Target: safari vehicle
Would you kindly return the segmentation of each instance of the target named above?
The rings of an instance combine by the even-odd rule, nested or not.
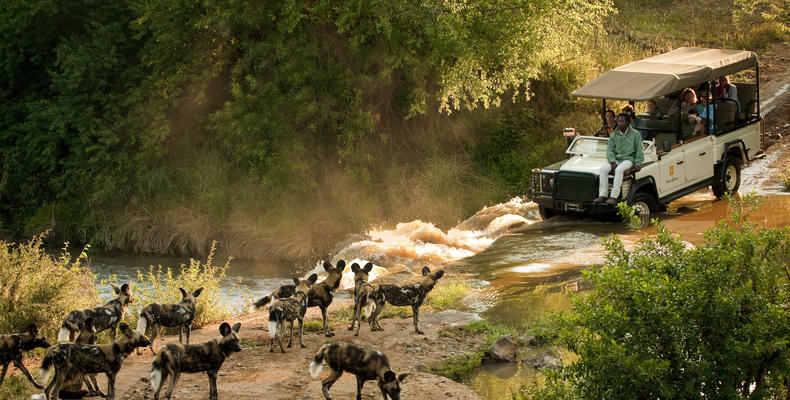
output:
[[[749,51],[695,48],[684,47],[656,56],[624,65],[607,72],[572,93],[578,97],[603,99],[602,117],[605,112],[607,100],[626,101],[632,105],[653,99],[664,116],[654,117],[643,114],[637,116],[634,126],[643,136],[644,161],[640,172],[626,172],[619,200],[628,203],[645,222],[673,200],[709,186],[717,197],[739,190],[742,167],[762,154],[760,147],[761,119],[759,107],[759,69],[756,55]],[[598,195],[599,179],[608,179],[611,187],[613,176],[599,177],[598,167],[607,162],[606,151],[609,139],[605,137],[579,136],[574,133],[567,152],[569,159],[532,171],[533,201],[538,204],[541,217],[545,219],[558,214],[600,215],[616,213],[616,206],[592,202]],[[671,114],[680,104],[680,92],[687,88],[708,88],[711,119],[702,120],[705,129],[694,136],[688,136],[689,117],[681,111]],[[751,81],[732,82],[737,89],[737,99],[717,97],[719,78],[735,75],[749,77]]]

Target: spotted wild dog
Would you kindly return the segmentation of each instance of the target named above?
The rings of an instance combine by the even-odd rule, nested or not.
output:
[[[105,373],[108,383],[107,400],[113,400],[115,393],[115,380],[125,358],[138,347],[147,347],[150,343],[147,338],[133,330],[126,323],[122,323],[118,326],[121,333],[111,344],[91,345],[84,345],[68,342],[62,342],[49,348],[41,364],[40,376],[44,382],[53,370],[55,374],[53,379],[46,388],[44,394],[47,400],[58,399],[59,392],[67,376],[69,370],[73,368],[85,374],[92,374]]]
[[[403,286],[388,284],[379,284],[378,288],[370,295],[375,299],[376,305],[375,309],[369,318],[372,324],[381,329],[380,325],[376,319],[386,303],[389,303],[396,306],[411,306],[413,311],[413,322],[416,333],[423,334],[419,324],[419,308],[423,303],[427,295],[434,287],[436,283],[444,274],[443,270],[432,273],[428,267],[423,267],[422,270],[423,279],[418,283]]]
[[[311,361],[309,368],[313,378],[317,377],[321,371],[324,364],[328,365],[332,370],[328,378],[322,380],[322,391],[325,399],[331,400],[328,392],[333,384],[337,381],[344,372],[349,372],[355,375],[357,379],[357,392],[356,399],[361,400],[361,390],[366,380],[376,380],[380,390],[385,400],[389,397],[394,400],[400,400],[400,385],[409,374],[405,373],[397,376],[391,369],[386,355],[373,349],[359,347],[349,343],[337,343],[325,344],[320,348]]]
[[[362,320],[362,310],[365,309],[365,314],[369,319],[371,331],[379,330],[372,322],[374,320],[370,318],[372,310],[375,305],[374,300],[370,295],[379,285],[373,285],[367,282],[369,274],[373,267],[372,263],[368,262],[364,268],[360,268],[357,263],[352,263],[351,270],[355,273],[354,280],[355,284],[354,295],[354,312],[352,318],[351,324],[348,329],[352,331],[357,323],[357,329],[354,335],[358,336]]]
[[[79,310],[71,311],[65,318],[58,336],[58,341],[73,341],[75,336],[82,328],[87,318],[93,318],[93,324],[98,334],[105,330],[109,329],[111,339],[115,339],[117,326],[123,319],[126,311],[130,303],[134,301],[128,284],[123,284],[120,288],[115,285],[111,285],[115,292],[117,297],[102,306],[91,309]]]
[[[144,335],[150,326],[151,332],[149,339],[151,343],[149,347],[153,353],[157,353],[154,347],[154,342],[157,335],[162,327],[179,327],[179,342],[183,344],[182,333],[185,334],[186,342],[188,345],[193,321],[194,320],[196,307],[195,300],[204,289],[201,287],[191,293],[182,288],[178,288],[182,295],[182,300],[177,304],[163,304],[153,303],[148,305],[141,311],[136,330],[139,333]],[[141,353],[141,349],[137,349],[137,355]]]
[[[339,287],[345,265],[345,260],[339,260],[334,268],[329,261],[324,261],[323,266],[324,270],[328,273],[326,278],[323,281],[312,286],[309,294],[307,307],[319,307],[321,311],[325,337],[331,337],[335,335],[328,326],[327,310],[333,299],[334,291]],[[292,296],[295,291],[295,285],[290,284],[281,286],[271,294],[262,298],[255,303],[254,308],[261,308],[270,302],[272,298],[283,298]]]
[[[45,387],[38,383],[31,375],[22,362],[23,352],[32,350],[36,348],[49,348],[50,344],[39,330],[35,324],[31,324],[22,333],[0,335],[0,363],[2,363],[2,373],[0,373],[0,386],[3,382],[9,365],[11,363],[24,374],[31,383],[38,389],[42,389]]]
[[[241,324],[237,322],[232,328],[226,321],[220,325],[219,330],[221,337],[207,342],[195,345],[183,344],[167,344],[159,350],[152,364],[151,377],[151,385],[155,391],[153,400],[158,400],[160,392],[166,379],[170,376],[170,383],[165,392],[165,398],[170,399],[175,386],[182,372],[191,373],[206,372],[209,378],[210,392],[210,400],[216,400],[218,395],[216,381],[218,371],[227,357],[232,353],[241,351],[238,334]]]
[[[293,278],[296,287],[294,295],[287,298],[279,298],[274,300],[269,307],[269,319],[268,323],[270,339],[270,352],[274,351],[274,344],[275,338],[278,342],[282,353],[286,353],[281,342],[285,332],[285,323],[290,321],[290,330],[288,348],[292,346],[294,320],[298,320],[298,325],[299,340],[301,348],[305,348],[303,341],[303,321],[307,306],[307,299],[310,288],[317,279],[317,274],[312,274],[308,279],[300,280],[297,278]]]
[[[80,399],[87,396],[96,396],[105,397],[106,395],[100,390],[94,374],[85,374],[81,371],[75,368],[71,368],[68,372],[59,392],[59,397],[66,399]],[[87,318],[74,343],[85,345],[94,344],[97,337],[92,318]],[[83,382],[88,390],[82,389]]]

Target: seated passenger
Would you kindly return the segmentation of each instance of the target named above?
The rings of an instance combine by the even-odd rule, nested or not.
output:
[[[709,103],[708,92],[704,91],[700,93],[699,99],[700,101],[697,105],[697,113],[700,118],[707,119],[708,121],[707,133],[713,132],[714,110],[714,105]]]
[[[647,103],[647,109],[644,113],[644,115],[650,117],[655,118],[659,118],[664,115],[658,108],[655,100],[648,100]]]
[[[674,115],[680,112],[685,114],[691,109],[696,107],[697,100],[696,93],[692,88],[687,88],[682,91],[679,102],[674,103],[669,111],[669,115]]]
[[[616,119],[614,111],[608,108],[605,113],[605,120],[601,128],[597,132],[593,134],[593,136],[600,137],[609,137],[612,132],[617,125],[615,119]]]
[[[734,101],[738,107],[739,112],[740,110],[740,105],[738,101],[737,88],[735,85],[730,82],[729,76],[723,76],[718,79],[718,85],[716,88],[716,98],[725,98],[730,99]]]
[[[611,135],[609,139],[607,150],[607,159],[608,163],[604,164],[599,168],[599,197],[594,200],[595,203],[601,203],[605,202],[610,205],[616,204],[621,190],[625,170],[633,167],[634,172],[638,172],[644,159],[641,136],[639,132],[630,126],[630,116],[626,114],[622,113],[617,118],[617,127]],[[607,200],[608,182],[608,174],[613,171],[615,176],[611,194]]]
[[[696,109],[690,109],[687,114],[687,118],[684,122],[682,126],[682,139],[687,140],[693,137],[700,135],[704,135],[705,129],[701,119],[698,114]]]

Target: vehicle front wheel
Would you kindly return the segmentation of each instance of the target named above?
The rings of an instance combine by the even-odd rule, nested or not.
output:
[[[649,225],[652,216],[657,210],[656,202],[652,195],[644,192],[641,192],[636,194],[630,202],[630,205],[636,215],[640,218],[641,224],[641,228],[645,228]]]
[[[546,220],[556,215],[557,215],[556,211],[553,209],[542,206],[539,206],[539,214],[542,219],[542,220]]]
[[[717,198],[720,198],[729,193],[729,194],[737,192],[740,186],[741,174],[740,168],[737,160],[733,157],[726,157],[723,170],[717,171],[715,180],[712,186],[712,191]]]

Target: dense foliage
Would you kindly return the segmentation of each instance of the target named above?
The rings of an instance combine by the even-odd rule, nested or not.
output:
[[[82,266],[86,256],[84,252],[73,259],[65,247],[58,258],[54,258],[45,252],[42,246],[42,237],[35,237],[28,242],[16,245],[0,241],[0,332],[5,333],[21,332],[32,323],[37,325],[51,343],[55,342],[65,314],[73,310],[98,306],[98,296],[93,285],[94,277],[90,270]]]
[[[579,356],[559,373],[550,374],[546,386],[523,395],[530,398],[619,399],[785,398],[790,392],[788,345],[790,341],[790,267],[787,263],[790,252],[790,232],[786,229],[764,229],[746,220],[748,210],[754,203],[752,197],[733,202],[734,215],[729,224],[722,222],[704,234],[704,242],[694,249],[660,225],[656,237],[645,237],[634,250],[628,250],[614,236],[605,242],[608,251],[605,266],[585,271],[584,277],[596,285],[596,292],[574,301],[574,312],[557,316],[558,342]]]

